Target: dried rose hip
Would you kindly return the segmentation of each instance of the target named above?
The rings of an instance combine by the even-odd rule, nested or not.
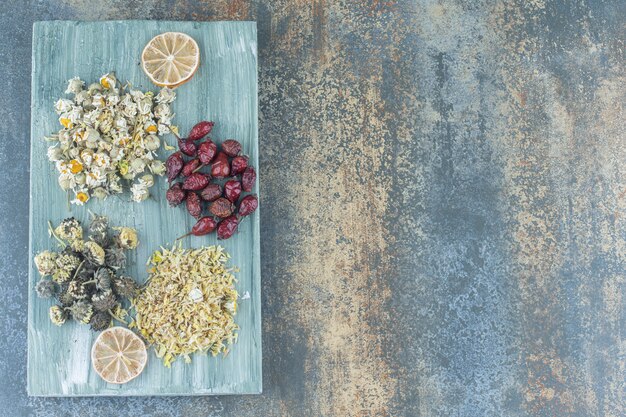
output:
[[[166,161],[166,171],[169,182],[173,181],[179,174],[183,168],[184,162],[182,155],[179,151],[169,156]]]
[[[231,216],[219,222],[217,229],[217,239],[227,239],[231,237],[237,230],[238,224],[238,220],[236,216]]]
[[[170,205],[173,207],[177,206],[185,200],[186,195],[186,191],[183,190],[180,183],[175,183],[170,187],[166,193],[166,199]]]
[[[194,172],[200,165],[200,160],[196,158],[189,161],[185,164],[181,172],[183,176],[187,177],[191,176]]]
[[[252,195],[247,195],[240,201],[238,213],[241,216],[246,216],[253,213],[257,209],[258,205],[258,200],[256,196]]]
[[[241,151],[241,145],[238,141],[231,139],[224,141],[221,146],[222,151],[228,155],[229,156],[234,157],[238,155]]]
[[[224,185],[224,194],[227,199],[234,203],[238,200],[241,194],[242,190],[240,181],[234,180],[228,180]]]
[[[200,173],[193,173],[185,179],[182,188],[185,190],[197,191],[201,190],[206,187],[209,183],[210,179],[207,175]]]
[[[256,173],[254,169],[254,168],[249,166],[245,170],[242,176],[242,187],[244,191],[248,192],[252,191],[252,189],[254,186],[256,179]]]
[[[211,175],[216,178],[224,178],[229,176],[230,172],[230,167],[227,155],[221,151],[216,157],[211,168]]]
[[[244,172],[248,165],[248,157],[246,156],[236,156],[232,159],[231,164],[231,172],[230,174],[234,176],[240,174]]]
[[[205,121],[201,121],[194,126],[191,131],[189,135],[188,139],[194,141],[201,139],[209,133],[210,133],[214,125],[214,122]]]
[[[202,209],[201,204],[200,197],[195,193],[188,193],[186,201],[186,206],[188,211],[193,217],[198,218],[201,216]]]
[[[212,203],[209,208],[209,211],[214,215],[221,218],[226,218],[232,215],[235,208],[233,204],[229,200],[225,198],[219,198]]]
[[[200,160],[203,165],[208,165],[212,161],[215,156],[217,152],[217,145],[209,139],[199,145],[198,150],[198,156]]]
[[[207,216],[199,219],[197,223],[192,228],[191,234],[198,236],[205,235],[214,231],[217,226],[217,223],[215,219],[209,216]]]
[[[185,155],[190,156],[195,156],[197,151],[197,148],[193,141],[179,138],[178,141],[178,145],[180,149]]]
[[[201,192],[201,196],[203,200],[211,202],[214,201],[220,197],[221,197],[222,193],[222,187],[218,184],[208,184]]]

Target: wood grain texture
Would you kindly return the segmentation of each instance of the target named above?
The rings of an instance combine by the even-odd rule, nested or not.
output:
[[[54,102],[63,95],[68,78],[77,76],[89,83],[98,79],[100,75],[113,70],[122,82],[127,80],[140,89],[157,91],[144,74],[139,62],[141,50],[154,35],[168,31],[179,31],[189,34],[198,42],[201,52],[201,65],[193,79],[177,90],[177,99],[173,105],[176,123],[184,133],[197,121],[207,118],[216,122],[211,137],[218,142],[230,138],[237,138],[258,167],[257,104],[257,59],[256,24],[252,22],[226,22],[204,23],[152,21],[70,22],[35,22],[33,36],[30,213],[30,258],[39,251],[56,248],[47,233],[47,220],[56,223],[71,215],[86,223],[89,217],[87,209],[109,216],[112,224],[136,227],[142,244],[130,256],[126,271],[142,283],[147,277],[145,263],[152,251],[171,244],[175,238],[189,230],[194,222],[183,208],[169,208],[164,199],[167,183],[160,177],[152,191],[153,199],[140,204],[130,203],[128,195],[110,197],[103,202],[91,201],[84,207],[68,206],[66,194],[57,186],[55,169],[46,159],[47,144],[42,137],[58,130],[58,121],[53,109]],[[49,300],[38,299],[33,289],[39,277],[33,263],[29,265],[28,392],[32,396],[136,395],[189,395],[258,393],[262,391],[260,284],[259,211],[243,222],[234,238],[220,243],[232,256],[231,263],[239,267],[237,288],[240,294],[250,293],[251,298],[240,302],[236,322],[240,325],[239,340],[226,358],[194,355],[191,365],[178,360],[167,370],[150,349],[148,366],[138,378],[122,386],[107,384],[92,370],[89,353],[97,334],[87,326],[70,323],[58,328],[48,320]],[[218,243],[214,234],[208,237],[183,239],[184,248]],[[164,139],[174,145],[173,135]]]

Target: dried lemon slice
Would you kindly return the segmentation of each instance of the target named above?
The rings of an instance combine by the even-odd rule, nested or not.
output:
[[[156,36],[145,46],[141,56],[143,69],[153,83],[159,86],[173,88],[181,85],[192,78],[199,65],[200,58],[199,48],[195,40],[185,34],[177,32],[167,32]]]
[[[91,353],[92,365],[100,377],[109,383],[120,384],[126,383],[141,374],[147,362],[147,356],[146,347],[143,341],[134,332],[122,327],[112,327],[102,332],[94,343]]]

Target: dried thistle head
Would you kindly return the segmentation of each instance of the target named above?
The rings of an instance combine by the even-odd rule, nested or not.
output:
[[[68,317],[68,312],[61,306],[55,305],[50,307],[49,312],[49,316],[52,323],[59,326],[63,325],[66,321]]]
[[[56,259],[56,265],[58,269],[61,269],[70,273],[74,271],[80,264],[80,258],[73,254],[68,251],[61,253]]]
[[[63,283],[69,280],[71,276],[70,272],[64,269],[59,268],[57,269],[56,269],[52,276],[53,281],[57,282],[58,283]]]
[[[105,247],[109,245],[110,241],[108,234],[109,222],[107,217],[95,214],[93,214],[89,227],[90,238],[100,245],[100,246]]]
[[[92,305],[84,301],[76,301],[72,306],[68,308],[73,319],[79,322],[84,324],[88,324],[93,314],[93,309]]]
[[[78,281],[69,281],[66,291],[73,299],[78,300],[82,300],[87,298],[87,291],[85,285]]]
[[[99,291],[95,293],[92,297],[92,305],[96,311],[107,311],[112,309],[117,305],[117,299],[114,293],[110,290]]]
[[[57,298],[60,303],[64,306],[69,306],[74,303],[75,299],[72,295],[72,294],[67,291],[69,286],[68,282],[60,284],[60,288],[57,294]]]
[[[131,277],[125,276],[121,276],[113,280],[113,288],[116,294],[122,297],[128,298],[132,298],[136,295],[138,288],[137,284]]]
[[[60,238],[64,240],[71,241],[83,238],[83,230],[81,225],[79,221],[72,217],[63,220],[57,227],[54,231],[56,235]]]
[[[126,255],[123,249],[117,246],[113,245],[105,249],[105,261],[106,265],[112,268],[119,269],[124,267],[126,263]]]
[[[84,249],[83,253],[88,260],[92,263],[98,265],[103,265],[105,262],[105,252],[103,248],[99,244],[94,241],[85,242]]]
[[[99,268],[94,272],[93,278],[96,282],[95,283],[97,288],[105,290],[110,288],[112,283],[112,279],[114,275],[110,269],[106,268]]]

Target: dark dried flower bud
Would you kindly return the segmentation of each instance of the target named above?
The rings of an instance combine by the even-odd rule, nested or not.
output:
[[[72,295],[67,291],[69,285],[68,283],[64,283],[60,285],[60,289],[57,296],[58,301],[64,306],[70,306],[75,301],[76,301]]]
[[[122,297],[128,298],[132,298],[137,294],[138,287],[135,281],[131,278],[127,276],[121,276],[113,280],[113,289],[115,293]]]
[[[41,298],[49,298],[54,295],[56,291],[56,287],[54,282],[46,279],[41,279],[37,284],[35,288],[37,295]]]
[[[105,290],[110,288],[111,286],[112,277],[115,276],[113,272],[107,268],[99,268],[95,273],[93,277],[97,288]]]
[[[92,302],[93,308],[97,311],[107,311],[112,309],[116,306],[117,302],[116,297],[111,290],[105,290],[103,291],[99,291],[95,293],[92,297]]]
[[[126,263],[126,255],[123,249],[117,246],[111,246],[105,250],[105,264],[109,267],[116,269],[123,268]]]
[[[98,311],[92,316],[89,322],[91,329],[95,331],[99,331],[107,329],[111,324],[111,317],[109,313],[105,311]]]
[[[93,216],[89,226],[89,230],[90,238],[103,247],[108,246],[109,242],[108,235],[107,235],[109,223],[108,218],[104,216],[93,214]]]

